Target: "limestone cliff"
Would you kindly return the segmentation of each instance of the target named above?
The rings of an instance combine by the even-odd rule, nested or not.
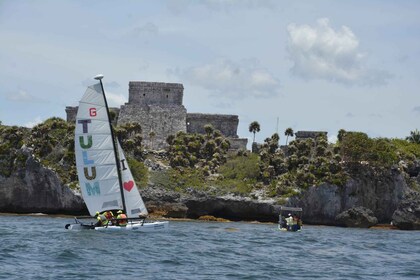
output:
[[[81,197],[73,193],[67,186],[63,185],[55,172],[43,166],[29,154],[27,150],[28,157],[24,168],[14,171],[11,176],[5,177],[0,176],[0,212],[23,213],[33,213],[38,212],[54,214],[78,214],[87,213],[86,207]]]
[[[370,215],[370,220],[388,224],[394,219],[399,220],[394,224],[404,229],[417,229],[417,224],[413,226],[413,221],[419,221],[419,207],[418,198],[409,203],[406,199],[406,194],[412,192],[405,179],[405,173],[396,168],[389,170],[371,167],[367,165],[355,164],[346,166],[351,177],[343,187],[327,184],[311,187],[300,195],[293,197],[287,202],[287,206],[303,207],[303,219],[306,224],[315,224],[357,226],[358,222],[344,221],[342,217],[349,211],[357,213],[353,209],[364,208]],[[276,222],[278,218],[279,206],[274,200],[257,200],[245,197],[224,196],[218,197],[192,190],[186,194],[182,194],[160,189],[155,186],[151,186],[141,191],[151,212],[156,211],[168,217],[187,218],[196,218],[207,215],[233,220],[262,221]],[[351,217],[351,219],[363,219],[363,212],[360,217]],[[407,210],[411,216],[403,215]],[[407,204],[410,206],[408,210],[403,206]],[[361,223],[364,227],[367,223]]]
[[[409,189],[402,173],[398,169],[387,170],[371,167],[367,165],[355,164],[346,166],[350,177],[345,186],[341,187],[334,185],[326,184],[311,187],[299,197],[295,197],[291,199],[290,204],[302,207],[305,211],[303,219],[308,223],[332,225],[336,225],[336,216],[342,212],[351,208],[360,206],[371,210],[380,223],[390,223],[394,212],[397,208],[401,201],[405,192]]]
[[[336,216],[353,208],[362,207],[371,211],[379,223],[389,223],[393,220],[394,224],[403,229],[419,229],[420,219],[419,194],[411,189],[407,184],[404,173],[398,169],[385,170],[359,164],[346,167],[351,177],[344,186],[340,187],[335,185],[325,184],[311,187],[299,195],[291,198],[287,201],[287,206],[296,206],[304,208],[303,219],[306,224],[340,225],[344,221],[338,221]],[[150,184],[148,187],[140,190],[151,214],[177,218],[196,218],[207,215],[234,220],[273,222],[277,222],[280,205],[274,200],[253,199],[249,197],[227,196],[216,196],[191,188],[185,193],[179,193]],[[68,187],[61,184],[60,180],[54,171],[44,167],[31,156],[27,156],[26,167],[18,170],[8,177],[0,177],[0,212],[29,213],[35,212],[71,214],[87,214],[87,210],[81,197],[73,193]]]

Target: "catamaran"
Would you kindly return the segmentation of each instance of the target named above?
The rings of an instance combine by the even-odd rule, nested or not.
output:
[[[134,180],[120,144],[115,138],[110,119],[108,106],[102,82],[103,75],[98,75],[94,78],[100,82],[88,87],[79,104],[76,120],[75,137],[75,150],[77,170],[81,192],[91,217],[75,217],[75,223],[65,225],[66,229],[125,230],[152,231],[168,230],[169,221],[145,221],[148,212]],[[118,220],[110,221],[108,225],[102,226],[97,226],[93,219],[97,212],[115,211],[120,209],[127,215],[127,226],[116,226]]]

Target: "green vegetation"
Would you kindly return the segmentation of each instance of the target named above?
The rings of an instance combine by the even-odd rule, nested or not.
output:
[[[230,145],[229,141],[223,137],[219,130],[215,130],[210,124],[205,126],[206,135],[196,134],[189,134],[180,131],[174,136],[172,135],[167,138],[167,142],[170,146],[169,151],[170,166],[181,171],[185,168],[200,168],[204,173],[204,175],[209,175],[216,172],[219,166],[226,161],[226,155]]]
[[[420,131],[418,129],[414,129],[416,130],[410,132],[410,136],[409,136],[405,139],[412,143],[420,144]]]
[[[259,157],[254,154],[249,154],[245,153],[244,155],[240,155],[231,157],[226,163],[219,168],[219,172],[221,176],[218,179],[217,183],[221,189],[222,192],[229,193],[233,193],[243,195],[249,194],[252,190],[256,184],[260,173],[259,166]]]
[[[348,132],[342,129],[338,133],[338,143],[330,144],[323,135],[315,139],[293,140],[287,146],[280,148],[279,143],[280,136],[276,133],[264,140],[257,153],[245,151],[229,152],[230,143],[221,133],[210,125],[204,126],[205,134],[190,134],[179,132],[166,138],[169,145],[167,153],[163,155],[143,152],[141,125],[134,123],[127,123],[115,128],[117,136],[126,154],[128,163],[139,188],[145,187],[150,183],[164,188],[183,193],[189,193],[193,191],[202,191],[217,195],[232,194],[255,197],[261,195],[274,198],[280,203],[284,203],[289,197],[297,195],[309,187],[327,183],[343,186],[349,177],[345,167],[349,164],[367,165],[373,168],[388,169],[397,167],[403,170],[415,170],[420,158],[420,143],[416,140],[420,134],[418,130],[411,131],[411,135],[405,139],[370,138],[363,132]],[[0,123],[0,176],[7,177],[24,166],[30,153],[44,165],[56,171],[62,180],[74,189],[77,185],[74,150],[74,126],[59,118],[51,118],[30,129],[13,126],[5,126]],[[164,166],[160,171],[149,170],[144,163],[146,159]],[[260,129],[257,121],[250,124],[250,132],[255,134]],[[294,136],[293,130],[289,127],[285,132],[285,137]],[[414,188],[418,188],[418,183],[412,180],[408,183]],[[154,133],[150,132],[151,147],[153,147]]]
[[[21,148],[24,144],[24,139],[28,137],[29,130],[24,128],[15,126],[4,126],[0,123],[0,176],[4,176],[6,177],[10,176],[13,171],[21,167],[25,164],[27,156]]]
[[[291,129],[290,127],[286,129],[284,135],[285,133],[286,139],[286,146],[288,143],[288,138],[289,136],[292,137],[294,136],[294,132],[292,128]]]
[[[255,142],[255,136],[256,132],[259,132],[260,130],[260,125],[257,121],[253,121],[249,126],[249,132],[253,133],[253,142]]]
[[[149,175],[148,169],[144,164],[143,162],[140,162],[133,158],[128,157],[127,159],[130,170],[136,183],[139,188],[143,188],[147,186]]]

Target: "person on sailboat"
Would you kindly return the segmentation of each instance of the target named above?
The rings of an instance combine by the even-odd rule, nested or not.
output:
[[[117,225],[124,227],[127,225],[127,219],[126,221],[127,216],[124,214],[122,210],[120,210],[116,213],[118,214],[117,217]]]
[[[102,214],[105,216],[107,220],[113,224],[115,224],[114,216],[112,212],[113,211],[107,211]]]
[[[108,219],[104,216],[106,215],[101,214],[98,212],[96,212],[95,216],[97,220],[97,224],[96,222],[95,226],[107,226],[108,224]]]

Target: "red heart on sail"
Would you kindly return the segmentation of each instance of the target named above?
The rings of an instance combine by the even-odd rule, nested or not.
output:
[[[134,186],[134,182],[132,181],[127,181],[129,182],[124,182],[123,185],[124,189],[128,191],[129,193],[131,190]]]

